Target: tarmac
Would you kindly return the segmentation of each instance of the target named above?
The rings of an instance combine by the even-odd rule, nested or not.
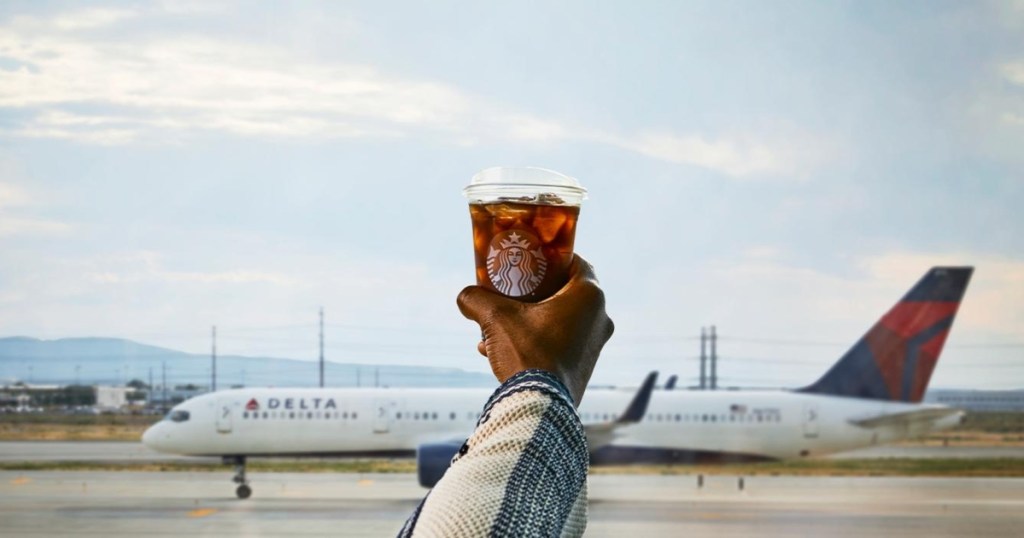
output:
[[[51,441],[9,441],[0,443],[0,462],[32,461],[146,462],[181,461],[219,463],[219,458],[199,458],[158,453],[137,442],[109,442],[91,441],[73,442]],[[879,446],[837,454],[830,457],[837,459],[916,458],[1024,458],[1024,446],[969,447],[953,446],[912,446]]]
[[[348,536],[393,536],[425,493],[411,474],[250,473],[254,495],[245,501],[235,499],[229,472],[9,472],[0,472],[0,528],[5,536]],[[591,475],[588,537],[622,537],[626,532],[639,536],[910,536],[1019,536],[1024,520],[1024,479],[833,477],[746,477],[726,476],[707,476],[701,486],[695,476],[639,476]]]

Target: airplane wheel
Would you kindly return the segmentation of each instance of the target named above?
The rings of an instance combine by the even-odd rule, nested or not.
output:
[[[236,493],[239,499],[246,499],[250,497],[252,492],[251,488],[247,485],[243,484],[236,489]]]

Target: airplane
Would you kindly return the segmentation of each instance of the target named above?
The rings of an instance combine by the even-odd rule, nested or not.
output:
[[[944,405],[920,403],[973,272],[973,267],[934,267],[815,383],[796,390],[672,390],[675,380],[655,391],[656,373],[651,372],[636,392],[612,389],[591,389],[579,409],[593,464],[649,462],[699,463],[782,460],[815,457],[919,436],[958,425],[964,412]],[[243,499],[252,495],[245,469],[249,457],[416,456],[419,484],[430,488],[440,479],[465,438],[473,431],[490,389],[332,388],[241,388],[210,393],[179,404],[142,435],[144,445],[161,452],[195,456],[216,456],[235,467],[236,496]]]

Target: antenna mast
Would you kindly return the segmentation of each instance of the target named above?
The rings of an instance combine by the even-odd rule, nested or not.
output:
[[[322,305],[319,312],[319,386],[324,388],[324,313]]]

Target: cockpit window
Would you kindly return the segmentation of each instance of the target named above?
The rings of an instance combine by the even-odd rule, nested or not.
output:
[[[168,417],[171,421],[176,422],[181,422],[188,421],[190,417],[189,412],[184,410],[174,410],[169,413]]]

